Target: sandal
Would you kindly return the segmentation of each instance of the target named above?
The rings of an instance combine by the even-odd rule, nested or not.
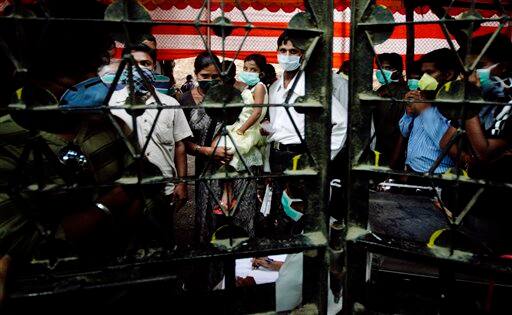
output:
[[[223,215],[224,213],[223,209],[224,210],[227,210],[227,206],[223,203],[221,201],[219,205],[218,203],[213,209],[213,214],[218,215]]]
[[[236,198],[233,198],[231,202],[229,210],[231,211],[232,210],[236,208],[238,202]]]

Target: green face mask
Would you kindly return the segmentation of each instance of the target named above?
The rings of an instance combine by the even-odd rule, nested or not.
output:
[[[435,91],[437,88],[439,84],[437,80],[433,77],[426,73],[425,72],[419,81],[418,84],[419,89],[423,91]]]
[[[284,211],[292,220],[297,221],[304,215],[300,212],[296,210],[291,207],[292,202],[300,202],[303,200],[299,199],[294,199],[290,198],[286,192],[287,191],[283,191],[281,201],[283,208]]]

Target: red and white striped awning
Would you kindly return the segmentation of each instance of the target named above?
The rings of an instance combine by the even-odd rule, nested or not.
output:
[[[153,32],[156,36],[159,47],[159,57],[163,59],[175,59],[195,56],[199,52],[204,50],[204,45],[201,37],[197,35],[197,30],[192,27],[160,26],[154,28]],[[342,11],[334,10],[333,66],[338,67],[342,61],[349,58],[350,42],[350,9],[346,8]],[[243,58],[248,54],[256,52],[264,54],[270,62],[276,62],[276,49],[277,39],[282,31],[276,30],[256,30],[252,31],[242,47],[239,58]],[[435,49],[449,46],[439,25],[433,24],[415,25],[415,53],[417,58],[426,53]],[[282,10],[275,12],[265,9],[257,10],[251,7],[243,11],[254,26],[275,26],[285,28],[291,17],[302,10],[298,9],[291,12],[286,12]],[[189,7],[184,9],[173,8],[166,10],[158,8],[149,12],[154,20],[171,21],[184,21],[191,22],[196,18],[200,10]],[[377,53],[395,52],[405,56],[406,46],[406,31],[405,26],[396,26],[390,38],[382,44],[375,46]],[[225,57],[234,58],[237,50],[240,46],[244,36],[245,30],[240,28],[234,30],[232,34],[225,39],[224,46]],[[211,35],[211,48],[217,54],[222,55],[222,42],[221,37]],[[235,23],[242,23],[246,22],[239,11],[234,10],[229,12],[225,12],[225,16]],[[486,23],[476,31],[475,35],[479,35],[489,33],[495,30],[497,23]],[[434,21],[438,18],[429,11],[423,14],[415,13],[415,21]],[[405,21],[405,15],[395,11],[394,16],[395,21],[400,22]],[[211,13],[212,19],[222,14],[219,8]]]
[[[214,35],[210,38],[212,50],[218,55],[233,58],[237,55],[237,51],[241,48],[238,58],[243,58],[247,55],[256,52],[264,54],[270,62],[276,62],[276,43],[281,31],[277,30],[252,30],[242,46],[245,31],[242,27],[234,30],[232,34],[226,38],[223,45],[221,38]],[[204,50],[204,43],[193,26],[159,26],[152,28],[158,43],[159,59],[177,59],[191,57]],[[284,28],[292,16],[303,9],[303,1],[291,0],[239,0],[249,21],[256,26],[268,26]],[[175,21],[192,22],[198,18],[203,21],[207,21],[206,9],[199,16],[204,0],[139,0],[149,11],[152,19],[159,21]],[[333,66],[338,67],[342,61],[348,59],[350,43],[350,11],[348,0],[335,0],[334,21]],[[449,46],[439,26],[435,24],[415,25],[415,55],[418,57],[432,50]],[[388,52],[395,52],[405,56],[406,44],[406,36],[405,25],[395,27],[394,31],[389,39],[376,47],[377,53]],[[225,16],[235,24],[245,24],[245,20],[239,9],[233,6],[235,0],[223,0]],[[381,0],[376,3],[387,5],[393,13],[395,21],[400,22],[405,20],[402,0]],[[434,21],[438,18],[424,7],[419,7],[415,12],[415,21]],[[212,0],[210,21],[221,15],[220,0]],[[476,35],[493,32],[498,23],[486,23],[477,30]],[[0,10],[8,4],[10,0],[0,0]],[[462,12],[462,8],[454,8],[450,13]],[[497,12],[486,11],[487,18],[491,16]],[[109,4],[113,0],[98,0]],[[32,2],[35,0],[22,0],[22,2]],[[492,2],[492,0],[483,0],[483,2]],[[203,36],[207,31],[203,29]]]

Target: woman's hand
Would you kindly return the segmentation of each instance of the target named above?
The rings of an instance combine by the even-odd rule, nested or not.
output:
[[[216,148],[214,147],[207,147],[206,150],[206,155],[211,157],[213,153],[213,159],[217,162],[223,165],[228,163],[233,159],[233,155],[235,155],[231,152],[231,148],[225,147],[220,147],[220,146]]]

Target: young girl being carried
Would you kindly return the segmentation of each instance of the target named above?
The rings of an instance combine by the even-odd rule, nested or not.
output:
[[[259,144],[263,141],[260,131],[260,123],[265,117],[267,111],[267,107],[256,107],[248,106],[243,108],[238,118],[237,122],[226,127],[233,141],[227,136],[221,136],[217,139],[219,147],[229,147],[233,152],[234,156],[229,165],[226,165],[229,171],[243,172],[252,167],[262,167],[264,160]],[[268,104],[268,97],[267,84],[271,84],[275,78],[275,71],[271,71],[272,65],[266,63],[266,58],[260,54],[251,54],[244,59],[244,64],[243,71],[239,75],[241,81],[247,85],[242,92],[242,96],[244,104],[249,105]],[[232,187],[230,182],[226,181],[223,194],[221,200],[221,205],[225,210],[229,210],[235,207],[237,201],[234,197]],[[216,213],[223,213],[219,206],[213,211]]]

